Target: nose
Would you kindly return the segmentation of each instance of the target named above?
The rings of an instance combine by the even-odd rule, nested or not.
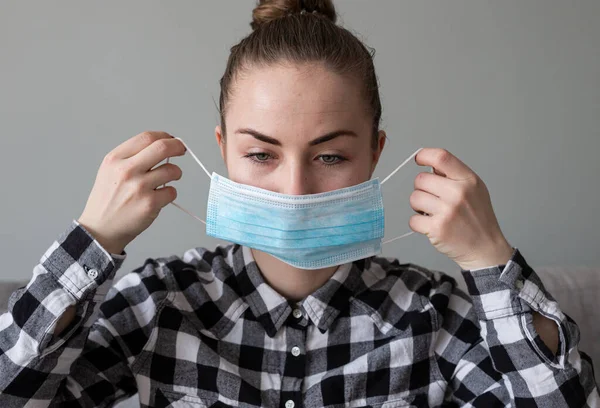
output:
[[[298,195],[311,194],[311,184],[309,173],[299,161],[288,165],[285,171],[286,173],[285,177],[281,177],[282,182],[285,184],[281,186],[281,190],[284,194],[293,195]]]

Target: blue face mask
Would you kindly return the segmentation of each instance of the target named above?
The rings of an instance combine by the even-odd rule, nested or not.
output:
[[[422,148],[415,152],[380,183],[377,178],[353,186],[317,194],[299,195],[287,195],[235,182],[214,172],[210,174],[184,141],[179,138],[192,156],[211,179],[207,210],[206,222],[175,203],[170,203],[205,224],[207,235],[263,251],[295,267],[303,269],[320,269],[380,254],[382,245],[415,233],[413,231],[384,242],[384,210],[381,186],[403,166],[411,160]]]

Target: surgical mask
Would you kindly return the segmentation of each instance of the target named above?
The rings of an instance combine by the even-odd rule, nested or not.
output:
[[[409,236],[412,232],[384,241],[384,210],[381,186],[416,155],[422,148],[416,151],[380,183],[377,178],[352,186],[322,193],[302,195],[289,195],[235,182],[214,172],[210,174],[202,163],[180,137],[179,139],[211,180],[205,221],[174,202],[172,204],[189,215],[206,225],[206,234],[213,237],[263,251],[288,264],[301,269],[318,269],[346,263],[380,254],[384,244]]]

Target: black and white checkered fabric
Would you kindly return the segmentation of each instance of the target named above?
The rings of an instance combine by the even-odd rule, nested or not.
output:
[[[75,220],[36,264],[31,281],[11,296],[7,313],[0,315],[0,407],[108,407],[138,392],[142,407],[376,407],[380,408],[458,406],[491,407],[598,407],[599,399],[589,357],[578,350],[579,330],[575,322],[564,314],[516,248],[508,264],[462,272],[471,296],[464,294],[449,275],[390,258],[373,257],[340,266],[328,282],[300,302],[292,302],[281,296],[264,281],[249,249],[236,244],[218,246],[212,251],[202,248],[189,249],[183,256],[150,259],[114,284],[113,280],[126,255],[109,254]],[[532,311],[537,311],[558,323],[560,339],[559,352],[554,356],[533,328]],[[56,321],[70,305],[76,305],[76,320],[58,336],[53,336]]]

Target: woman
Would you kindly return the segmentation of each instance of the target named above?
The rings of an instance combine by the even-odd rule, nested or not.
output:
[[[231,245],[190,249],[181,257],[153,258],[112,286],[112,279],[126,257],[125,247],[152,223],[164,206],[175,201],[177,191],[171,186],[159,187],[181,177],[181,170],[172,163],[154,166],[187,150],[181,140],[162,132],[143,132],[106,155],[83,213],[44,254],[29,284],[12,295],[8,313],[0,317],[0,406],[109,406],[138,392],[142,407],[263,406],[271,407],[532,406],[596,406],[598,399],[590,361],[577,351],[579,331],[575,323],[563,314],[518,250],[510,246],[498,226],[485,185],[471,169],[444,149],[428,148],[418,151],[415,161],[436,171],[418,174],[410,203],[416,213],[410,220],[411,230],[427,235],[433,246],[461,266],[471,297],[462,292],[450,276],[416,265],[378,256],[382,216],[378,181],[370,181],[385,144],[385,132],[379,129],[381,109],[372,56],[355,36],[335,24],[336,14],[331,1],[262,0],[253,12],[252,33],[233,48],[221,84],[221,123],[214,132],[230,178],[212,176],[206,232],[234,240]],[[374,210],[360,204],[369,199]]]

